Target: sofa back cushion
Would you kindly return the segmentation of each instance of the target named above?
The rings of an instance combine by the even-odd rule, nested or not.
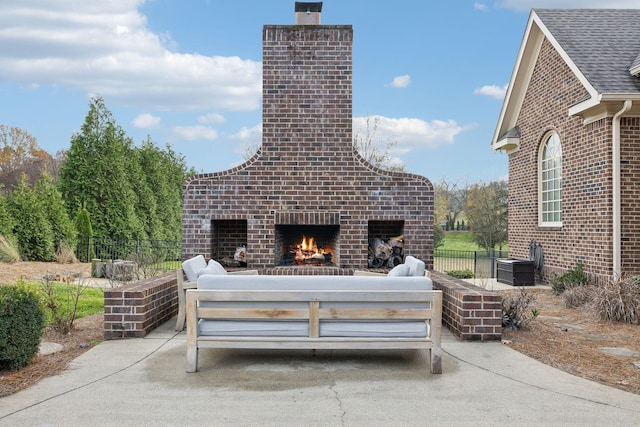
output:
[[[410,277],[412,276],[389,277],[383,274],[379,277],[367,276],[297,276],[275,275],[201,275],[197,280],[197,289],[258,290],[429,290],[433,289],[432,280],[426,276]]]

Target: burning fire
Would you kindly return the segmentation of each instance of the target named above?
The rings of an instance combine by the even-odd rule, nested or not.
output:
[[[295,250],[291,251],[295,253],[295,260],[296,264],[322,264],[326,262],[328,257],[328,262],[331,263],[333,252],[330,248],[318,248],[314,238],[312,237],[308,238],[304,235],[301,242],[296,245]]]

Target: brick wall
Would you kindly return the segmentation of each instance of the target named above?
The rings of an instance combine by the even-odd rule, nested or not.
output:
[[[502,336],[502,298],[498,293],[481,288],[439,272],[431,272],[434,289],[443,290],[443,323],[454,335],[462,340],[477,341],[487,341],[500,340]]]
[[[610,275],[612,268],[612,162],[611,145],[612,123],[609,117],[584,126],[582,118],[568,116],[568,109],[584,98],[587,92],[549,42],[545,40],[543,44],[530,81],[517,122],[521,132],[520,150],[509,156],[509,242],[510,256],[528,258],[529,242],[533,239],[542,245],[544,254],[545,274],[562,273],[575,266],[578,261],[583,262],[587,271],[594,275]],[[563,224],[561,228],[541,228],[538,223],[538,156],[544,136],[552,129],[559,135],[563,152]]]
[[[130,284],[114,289],[106,290],[104,296],[104,336],[106,340],[137,337],[143,337],[156,328],[169,320],[177,314],[178,301],[177,296],[177,280],[175,272],[171,272],[155,278],[139,280]]]
[[[640,118],[634,117],[621,119],[621,205],[621,266],[623,274],[640,274],[640,237]]]
[[[353,31],[351,26],[265,26],[263,33],[263,138],[261,151],[244,164],[227,171],[197,175],[186,182],[183,189],[183,257],[223,255],[214,247],[213,228],[227,221],[240,221],[246,225],[248,268],[263,269],[273,267],[276,259],[275,226],[277,219],[302,212],[308,215],[308,225],[325,225],[324,218],[337,219],[339,227],[338,268],[367,268],[370,224],[401,224],[405,240],[405,253],[424,260],[429,270],[433,268],[433,187],[428,179],[413,174],[383,171],[368,164],[352,148],[352,55]]]

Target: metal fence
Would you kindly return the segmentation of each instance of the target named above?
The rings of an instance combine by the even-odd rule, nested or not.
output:
[[[473,273],[474,278],[495,278],[497,269],[497,260],[501,258],[508,258],[508,251],[497,250],[493,249],[489,250],[475,251],[443,250],[437,249],[434,252],[434,270],[442,272],[459,271],[463,271],[467,270]]]
[[[139,264],[148,266],[152,265],[161,271],[169,271],[179,268],[181,260],[181,242],[168,240],[125,239],[103,238],[92,238],[84,237],[78,239],[78,244],[76,248],[76,256],[80,261],[89,262],[94,259],[105,260],[126,260],[135,261]]]

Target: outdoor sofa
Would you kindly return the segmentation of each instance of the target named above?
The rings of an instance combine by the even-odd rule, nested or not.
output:
[[[429,349],[431,373],[441,373],[441,348],[442,292],[433,289],[431,279],[425,275],[424,262],[408,255],[404,264],[393,269],[387,275],[356,272],[353,276],[343,276],[228,274],[216,261],[210,261],[197,277],[194,287],[186,290],[187,358],[186,372],[196,372],[198,367],[198,351],[203,348],[290,349]]]

